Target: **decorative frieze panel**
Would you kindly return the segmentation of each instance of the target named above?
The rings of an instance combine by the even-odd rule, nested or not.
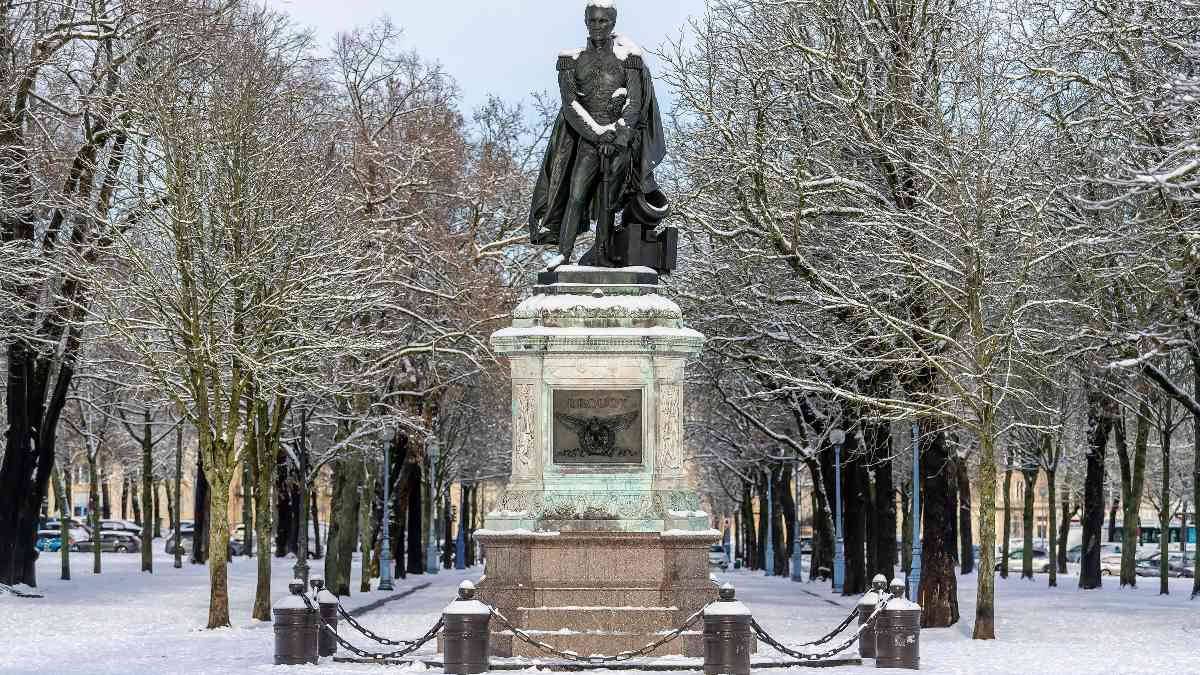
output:
[[[681,490],[663,490],[659,491],[599,491],[577,492],[539,491],[508,491],[501,499],[497,511],[506,514],[519,514],[524,518],[556,520],[631,520],[664,519],[677,517],[681,514],[693,515],[700,510],[700,499],[693,491]]]

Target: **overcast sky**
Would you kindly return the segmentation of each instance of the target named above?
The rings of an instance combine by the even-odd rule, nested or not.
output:
[[[268,4],[286,10],[299,24],[313,28],[324,46],[336,32],[366,24],[385,14],[404,30],[404,47],[416,49],[422,56],[442,63],[462,89],[464,113],[485,101],[490,92],[510,101],[521,100],[533,92],[556,87],[555,63],[559,50],[582,46],[587,39],[582,20],[586,0],[265,0]],[[705,0],[617,0],[619,14],[618,31],[648,49],[656,48],[670,35],[675,35],[690,16],[702,14]],[[657,73],[657,63],[650,58],[650,67]],[[660,85],[659,97],[669,99]]]

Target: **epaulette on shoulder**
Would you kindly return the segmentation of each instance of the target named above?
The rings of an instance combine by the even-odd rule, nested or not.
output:
[[[574,70],[577,66],[577,58],[574,56],[566,54],[561,54],[558,58],[556,67],[558,71]]]
[[[625,68],[630,69],[643,69],[643,60],[641,54],[630,54],[625,57],[624,62]]]

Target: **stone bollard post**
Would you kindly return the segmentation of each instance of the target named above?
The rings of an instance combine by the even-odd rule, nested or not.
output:
[[[310,579],[310,584],[313,590],[313,595],[319,608],[319,613],[322,620],[319,625],[318,654],[322,657],[331,657],[337,652],[338,646],[336,635],[338,616],[337,608],[339,603],[337,596],[325,588],[323,577],[313,575]]]
[[[275,650],[274,665],[318,664],[318,640],[319,620],[317,611],[308,608],[303,599],[305,588],[302,580],[296,579],[289,584],[290,594],[275,604],[273,608],[274,622]]]
[[[490,638],[489,627],[491,612],[489,607],[475,599],[475,585],[465,580],[459,587],[458,598],[443,610],[443,624],[444,673],[459,675],[468,675],[487,672],[490,668],[489,642]]]
[[[876,638],[876,668],[886,668],[919,669],[919,640],[922,608],[916,603],[903,598],[904,583],[896,579],[891,586],[893,593],[899,591],[900,595],[890,600],[884,610],[880,613],[875,630]]]
[[[751,627],[752,615],[746,606],[736,599],[735,589],[729,583],[719,590],[719,601],[706,609],[704,615],[704,675],[750,675],[750,659],[752,634]]]
[[[876,575],[872,581],[872,588],[860,600],[857,605],[859,622],[860,627],[866,624],[880,602],[883,595],[887,590],[887,579],[882,575]],[[858,643],[861,658],[875,658],[875,630],[873,625],[861,628]]]

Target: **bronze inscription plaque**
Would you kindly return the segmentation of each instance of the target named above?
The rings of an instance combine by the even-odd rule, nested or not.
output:
[[[553,395],[553,462],[562,465],[642,464],[642,393],[640,389],[628,390],[554,390]]]

